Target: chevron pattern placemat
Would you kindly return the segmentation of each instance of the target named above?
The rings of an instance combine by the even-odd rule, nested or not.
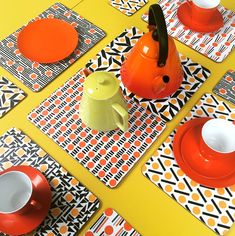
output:
[[[128,16],[130,16],[132,15],[141,8],[149,1],[147,0],[114,0],[109,0],[109,4],[124,14]]]
[[[14,165],[25,165],[35,167],[44,174],[50,184],[52,192],[52,201],[51,208],[44,222],[34,231],[32,235],[39,236],[54,236],[63,235],[61,236],[75,235],[90,218],[99,207],[99,201],[96,196],[87,189],[76,179],[72,176],[42,149],[20,130],[13,128],[0,137],[0,172]],[[0,235],[4,235],[1,232]]]
[[[157,138],[165,128],[165,124],[162,120],[127,97],[126,98],[128,104],[129,120],[129,131],[123,132],[119,129],[107,132],[100,132],[92,130],[84,125],[79,117],[79,105],[83,89],[84,76],[81,69],[76,75],[71,78],[48,98],[29,114],[28,119],[33,123],[60,146],[94,175],[111,188],[115,188],[133,167],[145,152]]]
[[[140,235],[130,224],[126,222],[126,220],[119,215],[116,211],[108,207],[100,217],[85,234],[85,236],[111,235],[120,236],[140,236]]]
[[[37,20],[41,18],[55,18],[63,20],[75,27],[79,35],[79,42],[77,47],[74,52],[70,56],[63,60],[57,63],[47,64],[42,64],[35,62],[33,62],[22,56],[17,46],[17,37],[23,26],[14,33],[10,35],[0,42],[0,65],[16,77],[20,81],[36,93],[42,89],[53,80],[66,69],[90,49],[105,36],[105,33],[99,28],[85,19],[77,13],[68,8],[60,3],[56,3],[38,16],[34,18],[31,22]]]
[[[232,11],[222,6],[219,6],[219,10],[223,16],[224,22],[224,26],[216,32],[210,33],[201,33],[193,31],[189,29],[180,22],[177,16],[177,10],[180,4],[184,3],[186,0],[159,0],[158,3],[162,8],[165,16],[168,32],[171,36],[195,50],[207,57],[217,62],[222,62],[232,51],[235,47],[235,12]],[[143,21],[148,21],[148,15],[147,13],[142,16]]]
[[[2,117],[9,111],[13,108],[21,101],[26,97],[26,93],[19,88],[14,84],[7,79],[8,78],[2,77],[0,75],[0,118]]]
[[[149,110],[153,113],[159,116],[166,122],[172,120],[173,117],[178,114],[179,111],[199,88],[202,84],[210,75],[210,71],[204,67],[188,58],[186,56],[180,55],[181,62],[184,73],[184,78],[182,83],[179,89],[175,93],[168,97],[154,100],[146,99],[136,96],[125,88],[125,87],[121,82],[121,87],[124,93]],[[120,69],[125,57],[130,51],[137,41],[143,34],[138,28],[134,27],[127,29],[123,32],[117,37],[92,59],[88,62],[86,66],[89,70],[93,71],[97,71],[102,70],[113,72],[120,80]]]
[[[175,161],[172,146],[173,139],[176,131],[173,131],[163,144],[158,149],[145,165],[143,168],[143,172],[146,177],[181,205],[202,222],[218,234],[221,235],[225,235],[234,222],[235,214],[235,185],[228,188],[210,188],[200,185],[192,180],[184,174]],[[210,94],[205,94],[193,108],[187,116],[182,120],[181,125],[192,118],[206,117],[227,119],[231,121],[235,120],[235,107],[225,103],[219,98]]]

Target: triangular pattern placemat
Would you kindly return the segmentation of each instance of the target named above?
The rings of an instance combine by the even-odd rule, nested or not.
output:
[[[124,94],[126,94],[155,114],[159,115],[166,122],[171,120],[180,110],[198,89],[202,84],[210,75],[210,71],[204,67],[199,64],[194,62],[190,59],[182,55],[180,55],[182,65],[184,72],[184,79],[181,86],[175,93],[168,97],[161,99],[152,100],[148,99],[144,99],[136,96],[125,88],[121,82],[121,87]],[[120,80],[120,69],[125,57],[135,44],[138,40],[143,34],[138,28],[132,27],[125,30],[92,59],[87,63],[86,67],[92,71],[96,71],[103,70],[113,72]]]
[[[2,117],[9,111],[13,108],[26,97],[26,93],[19,88],[13,83],[6,78],[0,76],[0,118]]]
[[[228,71],[214,88],[213,91],[214,93],[228,101],[235,105],[235,71],[231,70],[229,71]]]
[[[0,171],[4,170],[14,165],[25,165],[34,167],[44,174],[50,184],[52,192],[52,203],[48,215],[42,224],[34,231],[33,235],[38,236],[46,235],[55,236],[62,235],[66,236],[71,235],[75,235],[90,218],[99,207],[99,201],[95,195],[93,194],[77,180],[72,176],[58,163],[53,159],[42,149],[20,130],[13,128],[0,137]],[[4,235],[1,232],[0,235]]]
[[[132,15],[141,8],[149,1],[147,0],[114,0],[109,0],[109,4],[124,14],[128,16],[130,16]]]
[[[48,98],[29,114],[28,119],[33,123],[74,158],[109,187],[115,188],[118,184],[131,169],[144,153],[157,138],[165,128],[165,124],[162,120],[127,97],[129,117],[129,128],[127,132],[123,132],[118,129],[108,132],[100,132],[92,130],[84,125],[79,117],[79,108],[80,100],[82,95],[84,79],[82,69],[76,75],[71,78]]]
[[[186,0],[159,0],[158,3],[162,8],[164,13],[167,25],[168,33],[170,35],[176,39],[209,58],[216,62],[222,62],[232,51],[235,47],[235,12],[225,8],[223,6],[219,6],[219,10],[223,16],[224,21],[224,25],[221,29],[216,32],[210,33],[202,33],[193,31],[189,29],[181,23],[178,19],[177,14],[177,10],[180,4],[184,3]],[[148,21],[148,15],[146,12],[142,17],[143,20]]]
[[[105,36],[105,33],[99,28],[85,19],[77,13],[68,8],[60,3],[56,3],[31,21],[30,22],[37,20],[41,18],[57,18],[65,21],[70,24],[74,26],[77,31],[79,35],[79,42],[77,47],[74,52],[67,58],[57,63],[49,64],[42,64],[28,60],[22,55],[17,47],[17,37],[23,26],[14,33],[10,35],[0,42],[0,65],[16,77],[20,81],[32,90],[36,92],[40,91],[42,89],[53,80],[61,73],[66,69],[91,48]]]
[[[173,138],[176,132],[175,129],[161,146],[156,151],[143,168],[144,175],[187,210],[219,235],[225,235],[227,231],[232,225],[234,223],[235,215],[235,185],[228,188],[210,188],[200,185],[189,178],[183,172],[178,166],[175,160],[172,147]],[[195,118],[204,117],[219,118],[226,119],[231,121],[235,120],[235,108],[213,95],[209,94],[205,94],[184,119],[181,123],[182,124],[191,119]]]
[[[110,208],[107,208],[99,218],[85,234],[85,236],[91,236],[106,235],[125,236],[140,236],[140,235],[130,224],[126,222],[126,220],[119,215],[116,211]]]

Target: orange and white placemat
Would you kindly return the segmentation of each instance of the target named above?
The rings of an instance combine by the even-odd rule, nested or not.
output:
[[[234,222],[235,214],[235,185],[228,188],[209,188],[196,183],[184,174],[175,161],[172,145],[176,131],[175,129],[144,166],[142,170],[144,175],[157,186],[202,222],[219,235],[225,235]],[[183,120],[181,124],[191,119],[201,117],[206,117],[227,119],[231,121],[235,120],[235,107],[231,105],[227,104],[218,97],[210,94],[205,94],[198,102]]]

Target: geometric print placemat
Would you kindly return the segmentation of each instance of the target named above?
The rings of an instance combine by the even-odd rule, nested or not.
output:
[[[165,124],[161,119],[139,105],[130,98],[126,97],[128,105],[129,119],[129,131],[123,132],[119,129],[107,132],[99,132],[86,127],[81,121],[79,117],[79,105],[83,89],[84,75],[81,69],[76,75],[71,78],[62,86],[28,115],[28,119],[66,151],[70,155],[77,160],[95,176],[99,178],[104,183],[111,188],[115,188],[118,184],[131,169],[164,129]]]
[[[81,228],[90,218],[99,207],[99,201],[95,195],[93,194],[76,179],[72,176],[43,150],[26,135],[21,131],[15,128],[12,128],[0,137],[0,172],[12,166],[21,165],[31,166],[41,171],[48,181],[50,185],[52,193],[52,203],[48,214],[43,222],[32,234],[36,236],[56,236],[60,235],[65,236],[71,235],[76,235]],[[4,235],[1,232],[0,235]]]
[[[230,71],[227,72],[216,86],[214,87],[213,92],[221,97],[222,97],[228,101],[235,105],[235,71],[230,70]]]
[[[104,211],[104,212],[100,217],[85,234],[85,236],[91,236],[106,235],[125,236],[140,236],[140,235],[132,226],[127,223],[125,219],[124,219],[116,212],[113,209],[109,208]]]
[[[145,5],[148,1],[149,0],[134,0],[130,1],[126,0],[109,0],[109,4],[114,7],[121,12],[126,15],[129,16],[133,15],[133,14]]]
[[[128,91],[122,83],[120,85],[123,92],[125,94],[132,98],[141,105],[149,110],[153,113],[159,116],[166,122],[171,120],[180,110],[198,89],[202,84],[210,75],[210,71],[204,67],[199,64],[194,62],[190,59],[182,55],[180,55],[181,62],[184,73],[184,78],[182,83],[179,89],[169,97],[154,100],[141,98]],[[126,56],[139,39],[143,34],[137,27],[132,27],[127,29],[123,32],[117,37],[91,60],[87,63],[86,67],[92,71],[96,71],[103,70],[113,72],[119,80],[121,80],[120,73],[120,69],[123,62]]]
[[[156,185],[202,222],[219,235],[225,235],[227,231],[232,225],[234,223],[235,213],[235,185],[227,188],[209,188],[201,185],[192,180],[182,172],[175,160],[172,145],[176,130],[174,130],[161,146],[158,149],[145,165],[142,170],[145,176]],[[193,108],[187,116],[182,120],[181,124],[182,124],[191,119],[202,117],[220,118],[235,121],[235,107],[224,102],[220,98],[210,94],[205,94]]]
[[[0,76],[0,118],[3,116],[14,107],[21,101],[26,97],[26,93],[19,88],[14,84],[6,78]]]
[[[164,13],[167,26],[168,34],[193,49],[216,62],[222,62],[232,51],[235,47],[235,13],[231,10],[227,9],[220,5],[218,8],[223,17],[224,22],[224,26],[216,32],[210,33],[202,33],[191,30],[182,24],[179,20],[177,16],[177,12],[179,5],[185,2],[185,0],[159,0],[158,4],[162,7]],[[144,21],[148,22],[148,13],[146,13],[141,17]]]
[[[0,42],[0,65],[12,74],[29,88],[35,92],[37,92],[42,89],[53,80],[61,73],[66,69],[90,49],[105,36],[105,33],[99,28],[85,19],[77,13],[68,8],[60,3],[56,3],[48,9],[32,20],[30,22],[43,18],[56,18],[64,21],[70,24],[75,28],[79,35],[79,42],[77,47],[73,53],[68,57],[56,63],[47,64],[43,64],[31,61],[22,55],[17,47],[17,37],[19,33],[24,26],[19,29],[14,33],[10,35]]]

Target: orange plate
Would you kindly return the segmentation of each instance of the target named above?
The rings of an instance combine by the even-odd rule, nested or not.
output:
[[[178,18],[182,24],[183,24],[189,28],[190,29],[197,32],[207,33],[214,32],[220,29],[224,25],[223,20],[223,18],[219,10],[217,10],[213,19],[210,23],[205,24],[201,24],[197,22],[192,20],[191,14],[191,10],[188,3],[186,2],[179,6],[177,13]]]
[[[28,233],[32,231],[40,225],[47,215],[50,208],[51,202],[51,191],[50,186],[47,180],[41,172],[36,169],[29,166],[14,166],[10,168],[3,172],[14,171],[21,171],[29,176],[35,188],[35,194],[34,199],[42,205],[42,209],[38,210],[32,208],[32,210],[27,212],[24,214],[0,214],[0,233],[5,233],[11,235],[20,235]]]
[[[175,158],[177,163],[184,173],[193,180],[200,184],[210,187],[218,188],[227,187],[235,184],[235,160],[228,158],[224,158],[220,159],[212,158],[209,159],[203,156],[200,152],[199,144],[201,137],[201,130],[203,125],[207,121],[212,118],[197,118],[189,121],[179,127],[173,141],[173,149]]]
[[[24,56],[32,61],[43,63],[54,63],[66,58],[74,51],[78,44],[78,34],[74,27],[68,23],[62,20],[51,18],[53,19],[41,19],[28,24],[19,34],[17,41],[18,48],[23,55]]]

